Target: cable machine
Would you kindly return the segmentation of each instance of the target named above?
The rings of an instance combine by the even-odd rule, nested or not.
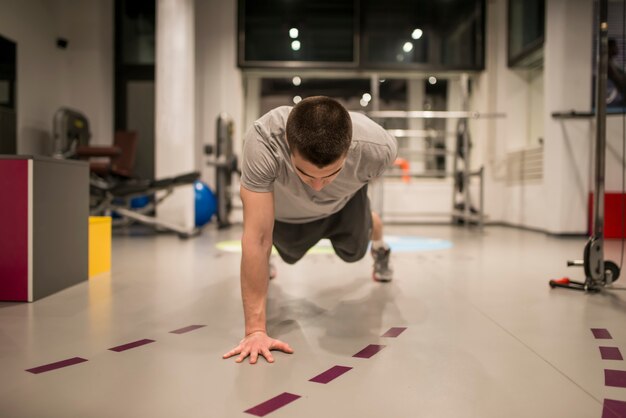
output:
[[[614,261],[604,260],[604,214],[605,184],[606,132],[606,91],[608,72],[608,0],[599,0],[599,25],[597,69],[596,80],[596,142],[594,184],[594,216],[592,233],[584,248],[583,259],[579,260],[567,261],[568,266],[584,267],[585,278],[584,282],[575,281],[565,278],[550,281],[549,283],[552,288],[558,287],[589,292],[597,292],[610,285],[618,279],[620,274],[620,267]]]

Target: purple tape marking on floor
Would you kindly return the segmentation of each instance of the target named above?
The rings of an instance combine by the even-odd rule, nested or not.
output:
[[[601,354],[602,359],[609,360],[623,360],[622,354],[621,353],[618,347],[599,347]]]
[[[406,327],[391,327],[386,333],[381,336],[384,337],[389,337],[393,338],[397,337],[403,332],[406,330]]]
[[[333,366],[333,367],[320,374],[309,380],[309,381],[324,384],[326,384],[344,374],[352,369],[352,367],[340,366]]]
[[[598,329],[592,328],[591,330],[593,334],[596,339],[612,339],[611,335],[607,329]]]
[[[37,374],[42,373],[78,364],[88,361],[88,360],[78,357],[72,358],[57,362],[25,370],[30,373]]]
[[[604,399],[604,406],[602,416],[602,418],[626,418],[626,402],[618,400]]]
[[[180,334],[186,333],[192,331],[207,326],[205,325],[191,325],[186,327],[172,331],[169,333]]]
[[[300,398],[300,396],[286,392],[256,406],[245,411],[244,412],[255,416],[262,417]]]
[[[124,351],[138,347],[151,343],[156,342],[153,340],[147,339],[144,339],[133,342],[108,349],[111,351],[120,352]]]
[[[369,358],[371,357],[380,351],[384,348],[385,348],[385,345],[368,345],[368,346],[353,356],[353,357],[362,358]]]
[[[605,369],[605,386],[620,387],[626,388],[626,371]]]

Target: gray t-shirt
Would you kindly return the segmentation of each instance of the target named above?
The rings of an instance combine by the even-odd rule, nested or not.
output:
[[[350,112],[353,128],[353,136],[344,167],[331,183],[318,192],[306,185],[299,177],[291,161],[289,148],[285,135],[286,122],[292,107],[284,106],[270,111],[255,122],[245,135],[243,150],[241,184],[247,189],[254,192],[274,192],[275,219],[283,222],[296,223],[305,223],[326,217],[341,210],[353,195],[367,183],[381,176],[386,168],[395,160],[397,152],[397,143],[394,137],[377,124],[362,114]]]

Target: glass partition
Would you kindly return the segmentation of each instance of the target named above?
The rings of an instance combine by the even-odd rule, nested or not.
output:
[[[508,5],[508,14],[509,18],[508,31],[508,63],[510,67],[524,67],[535,66],[541,64],[543,59],[543,49],[545,25],[545,0],[509,0]]]
[[[323,69],[348,68],[367,70],[395,69],[402,70],[436,70],[475,71],[484,69],[485,0],[388,0],[383,2],[376,0],[239,0],[238,54],[239,66],[246,68],[319,68]]]
[[[295,0],[286,2],[282,0],[252,0],[240,2],[240,39],[243,44],[240,50],[240,63],[257,63],[272,62],[293,63],[297,62],[320,63],[339,63],[350,64],[355,62],[356,1],[352,0],[323,0],[309,1]]]

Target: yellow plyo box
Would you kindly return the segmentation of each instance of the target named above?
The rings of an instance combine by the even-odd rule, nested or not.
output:
[[[105,217],[89,216],[89,278],[104,272],[110,272],[111,268],[111,234],[112,222],[111,217],[103,216]]]

